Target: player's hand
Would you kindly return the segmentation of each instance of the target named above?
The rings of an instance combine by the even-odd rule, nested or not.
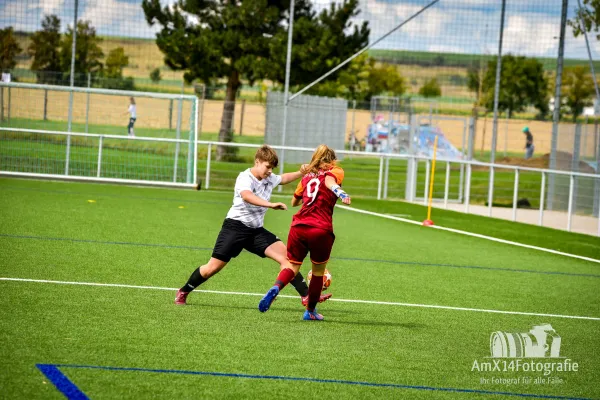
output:
[[[275,210],[287,210],[287,205],[284,203],[279,202],[277,203],[272,203],[272,204],[271,208]]]
[[[308,171],[309,164],[302,164],[300,168],[300,170],[299,170],[302,175],[305,175]]]
[[[349,205],[351,204],[351,200],[350,196],[344,196],[346,197],[342,197],[341,199],[344,204]]]

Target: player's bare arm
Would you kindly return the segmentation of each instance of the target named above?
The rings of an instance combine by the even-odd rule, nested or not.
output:
[[[240,197],[246,202],[253,205],[262,207],[269,208],[276,210],[287,210],[287,205],[279,202],[275,203],[270,202],[259,197],[254,194],[249,190],[245,190],[240,193]]]
[[[300,170],[295,172],[287,173],[281,175],[282,180],[281,181],[281,185],[284,185],[299,179],[306,174],[306,169],[308,166],[308,164],[303,164],[300,169]]]
[[[331,190],[337,197],[341,199],[344,204],[349,205],[351,204],[351,199],[349,195],[338,185],[336,180],[332,177],[330,176],[326,176],[325,180],[325,184],[327,188]]]
[[[292,205],[294,207],[300,206],[303,202],[303,200],[302,198],[298,198],[294,196],[292,196],[291,206]]]

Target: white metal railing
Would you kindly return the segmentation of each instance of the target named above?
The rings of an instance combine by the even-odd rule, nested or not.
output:
[[[574,201],[576,180],[581,178],[592,179],[594,183],[594,208],[598,210],[600,199],[600,174],[583,173],[488,163],[474,160],[459,160],[440,157],[437,162],[446,162],[446,173],[441,175],[444,179],[443,198],[439,199],[448,209],[450,185],[450,164],[457,164],[466,170],[464,187],[460,187],[465,213],[469,213],[472,191],[472,167],[488,167],[491,178],[490,183],[497,169],[514,171],[514,181],[512,193],[512,220],[517,221],[517,202],[522,172],[537,173],[541,175],[541,186],[539,196],[539,210],[538,225],[544,226],[544,218],[547,177],[551,175],[569,177],[569,182],[566,230],[571,230],[574,212]],[[197,140],[192,144],[190,140],[147,137],[128,137],[120,135],[92,134],[73,132],[64,132],[0,127],[0,132],[4,131],[56,135],[67,135],[96,138],[99,140],[96,177],[69,177],[51,174],[36,174],[21,172],[0,171],[2,175],[46,177],[65,179],[130,182],[147,184],[150,182],[118,179],[101,178],[103,151],[103,140],[108,139],[116,139],[132,141],[163,142],[167,143],[186,144],[190,147],[190,152],[194,155],[193,160],[189,160],[192,164],[192,179],[187,179],[187,183],[168,182],[156,183],[160,185],[170,185],[188,187],[196,187],[197,177],[198,146],[207,146],[206,166],[204,188],[208,189],[211,185],[212,158],[211,154],[214,146],[219,146],[245,148],[259,148],[261,144],[253,144]],[[430,175],[431,166],[429,157],[417,155],[369,153],[346,150],[335,150],[338,155],[375,158],[379,160],[379,169],[377,175],[377,199],[385,199],[388,193],[389,179],[389,160],[404,160],[414,165],[421,161],[426,163],[426,181]],[[298,151],[307,152],[307,161],[315,148],[272,145],[275,150]],[[407,178],[407,188],[415,193],[417,184],[417,171],[414,167]],[[492,214],[493,203],[488,201],[489,215]],[[424,198],[427,198],[429,185],[425,184]],[[600,218],[595,214],[598,224],[598,233],[600,237]],[[173,166],[175,179],[176,175],[177,164]]]
[[[167,186],[196,187],[197,175],[197,143],[192,139],[175,139],[137,136],[133,137],[120,135],[100,134],[76,132],[69,132],[20,128],[0,127],[0,132],[22,133],[69,137],[80,137],[98,139],[98,151],[96,161],[97,164],[95,177],[69,174],[67,169],[64,175],[41,172],[34,172],[12,171],[1,170],[0,175],[32,177],[85,181],[95,181],[117,183],[128,183]],[[166,181],[117,178],[102,177],[103,165],[103,151],[105,147],[104,143],[105,139],[113,139],[128,142],[138,142],[171,143],[175,144],[176,148],[173,154],[172,173],[172,180]],[[185,182],[178,182],[177,172],[179,167],[178,160],[181,144],[188,144],[187,173]],[[65,157],[66,168],[68,168],[69,157]],[[0,149],[3,143],[0,139]]]
[[[20,89],[48,90],[53,91],[72,92],[109,95],[137,97],[144,97],[164,99],[182,99],[196,101],[197,97],[194,95],[178,94],[154,92],[134,91],[129,91],[113,89],[92,88],[72,86],[63,86],[43,84],[39,84],[15,82],[0,82],[0,87]]]

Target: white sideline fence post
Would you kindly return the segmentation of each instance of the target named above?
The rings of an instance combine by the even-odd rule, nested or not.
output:
[[[205,183],[205,188],[209,190],[210,176],[210,168],[211,160],[212,144],[208,143],[207,160],[206,166]]]
[[[574,177],[571,173],[570,178],[569,189],[568,206],[567,227],[567,231],[571,232],[572,224],[572,217],[573,205],[574,183]]]
[[[465,205],[465,214],[469,214],[470,193],[471,185],[471,164],[467,164],[467,171],[466,175],[467,175],[466,179],[465,192],[465,199],[464,197]]]
[[[444,198],[444,208],[447,209],[448,207],[449,188],[450,174],[450,162],[446,162],[446,177],[445,181]]]
[[[380,157],[380,163],[379,174],[378,183],[377,200],[381,200],[382,194],[382,185],[383,177],[384,161],[384,157],[382,154]]]
[[[514,189],[513,194],[513,204],[512,217],[512,221],[516,221],[517,213],[518,190],[519,184],[519,171],[518,167],[515,171]]]
[[[426,165],[426,174],[425,185],[424,196],[423,205],[427,206],[428,202],[429,192],[429,182],[431,171],[431,160],[427,158]]]
[[[546,176],[546,172],[542,172],[542,180],[541,187],[540,200],[539,219],[538,224],[539,226],[543,226],[544,209],[545,195]]]
[[[97,177],[100,178],[101,174],[102,153],[103,143],[103,136],[100,136],[99,141],[98,161],[97,162]]]

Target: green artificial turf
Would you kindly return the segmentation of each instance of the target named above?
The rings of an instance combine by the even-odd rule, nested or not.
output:
[[[65,398],[35,365],[53,364],[89,398],[324,398],[497,399],[513,394],[599,398],[600,342],[600,264],[339,209],[334,216],[336,240],[328,267],[333,277],[330,289],[333,299],[319,306],[325,322],[302,322],[303,309],[293,288],[288,287],[265,315],[257,311],[257,303],[276,278],[278,265],[245,252],[189,296],[189,306],[174,306],[175,289],[183,285],[194,268],[208,260],[223,219],[231,203],[231,192],[195,191],[11,179],[0,179],[0,277],[53,282],[0,280],[0,389],[5,398]],[[497,331],[524,333],[539,324],[550,324],[562,338],[560,356],[578,363],[578,372],[553,372],[554,383],[523,383],[524,378],[549,378],[540,372],[473,372],[473,363],[490,361],[490,334]],[[600,259],[600,239],[592,237],[446,211],[436,210],[436,224]],[[356,198],[352,207],[389,214],[407,214],[409,219],[422,220],[423,206]],[[286,241],[293,211],[267,212],[265,226]],[[494,383],[493,378],[522,379],[518,384]],[[132,286],[78,286],[79,282]],[[309,267],[306,262],[301,271],[306,275]],[[547,315],[514,314],[506,311]]]

